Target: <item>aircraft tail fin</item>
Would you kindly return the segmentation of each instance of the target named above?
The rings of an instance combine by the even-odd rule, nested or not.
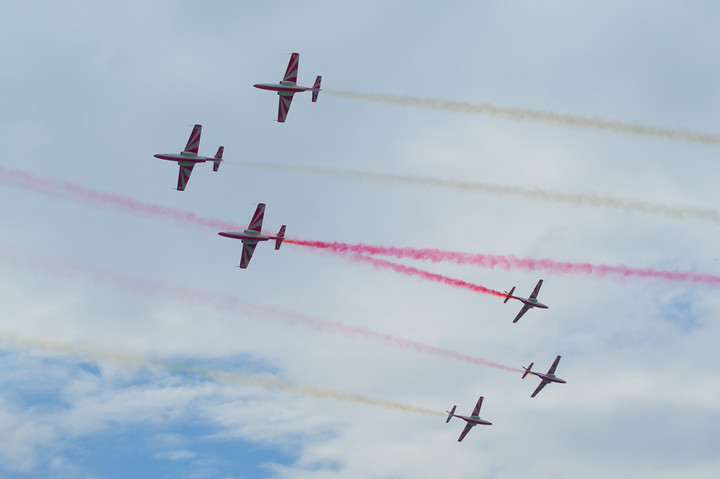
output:
[[[223,161],[222,158],[224,151],[224,147],[220,146],[214,158],[213,165],[213,171],[218,171],[221,162]]]
[[[284,239],[285,229],[286,231],[286,225],[282,225],[276,237],[275,242],[275,250],[279,250]]]
[[[531,372],[531,369],[534,363],[532,361],[529,366],[526,368],[523,367],[523,368],[525,371],[523,374],[522,379],[524,379],[527,375],[527,374]]]
[[[445,411],[448,412],[448,416],[446,422],[447,423],[450,421],[453,416],[457,406],[455,404],[452,409],[451,411]]]
[[[513,293],[515,289],[515,287],[514,285],[510,291],[510,292],[505,291],[506,295],[506,297],[503,303],[507,303],[507,301],[511,298]]]
[[[313,87],[312,94],[312,102],[316,102],[321,88],[321,76],[317,76],[317,78]]]

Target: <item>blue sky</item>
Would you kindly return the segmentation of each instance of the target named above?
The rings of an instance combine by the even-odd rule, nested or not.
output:
[[[0,352],[0,476],[79,478],[148,477],[226,478],[421,477],[716,477],[720,464],[712,447],[720,431],[716,287],[658,280],[537,273],[404,261],[410,265],[490,287],[527,294],[542,276],[541,300],[551,307],[510,323],[520,306],[285,244],[280,251],[260,244],[247,270],[238,270],[241,243],[217,236],[214,230],[37,194],[0,180],[1,221]],[[282,2],[74,2],[62,4],[10,1],[0,19],[0,139],[2,166],[220,220],[246,224],[259,201],[267,204],[264,226],[273,231],[286,223],[288,237],[402,246],[719,274],[717,223],[467,191],[242,167],[241,161],[377,172],[607,196],[663,204],[717,209],[717,146],[366,102],[321,93],[317,103],[297,94],[285,124],[276,124],[277,97],[250,85],[280,80],[291,52],[300,52],[299,84],[310,85],[319,74],[327,90],[403,95],[512,107],[718,133],[718,6],[712,2],[531,2]],[[141,281],[162,281],[292,313],[379,332],[516,367],[533,362],[543,370],[561,353],[558,375],[569,381],[529,398],[537,383],[516,374],[283,321],[283,314],[257,314],[246,308],[217,308],[203,301],[130,288],[78,272],[90,269]],[[178,167],[151,155],[182,150],[195,123],[204,125],[199,154],[211,155],[223,144],[227,161],[216,174],[209,165],[196,166],[185,192],[174,191]],[[441,412],[456,403],[461,414],[469,412],[480,394],[486,396],[482,414],[494,425],[476,429],[459,445],[460,422],[367,403],[379,400]],[[346,393],[367,399],[338,400]],[[34,261],[13,261],[21,252]]]

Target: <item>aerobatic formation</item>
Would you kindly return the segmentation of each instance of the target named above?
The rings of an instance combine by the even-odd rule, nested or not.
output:
[[[504,304],[513,298],[524,304],[512,322],[516,323],[528,311],[533,308],[547,309],[548,307],[536,299],[544,280],[539,280],[528,298],[513,295],[515,287],[503,293],[480,286],[379,259],[373,258],[371,251],[354,252],[352,259],[368,262],[378,268],[386,268],[405,274],[420,276],[427,279],[468,288],[472,290],[504,297]],[[316,102],[321,88],[321,76],[318,76],[313,87],[304,87],[297,84],[299,53],[292,53],[283,79],[278,83],[265,83],[252,85],[257,88],[276,92],[279,97],[279,104],[277,121],[281,123],[285,122],[294,94],[307,91],[312,91],[312,102]],[[247,268],[258,243],[271,240],[275,241],[275,249],[279,250],[285,238],[286,225],[282,225],[277,235],[263,234],[262,229],[266,204],[259,203],[248,227],[242,231],[220,231],[220,236],[241,240],[243,244],[239,268],[243,269]],[[220,147],[214,158],[198,156],[202,126],[198,124],[193,129],[185,149],[180,154],[155,154],[156,158],[178,162],[180,168],[177,186],[177,190],[184,191],[193,168],[199,162],[214,161],[213,171],[217,171],[221,162],[224,148]],[[446,423],[454,417],[464,420],[466,424],[458,439],[460,443],[475,425],[492,425],[489,421],[480,418],[479,414],[484,397],[480,396],[470,416],[456,415],[456,405],[448,412]],[[560,359],[559,354],[547,374],[531,371],[533,364],[524,369],[522,379],[531,374],[541,378],[541,383],[530,397],[535,397],[542,388],[551,382],[564,383],[565,381],[556,377],[554,373]],[[300,245],[304,242],[291,241]]]

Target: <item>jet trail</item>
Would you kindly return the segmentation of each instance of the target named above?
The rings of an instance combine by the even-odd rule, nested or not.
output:
[[[685,129],[647,126],[639,123],[631,123],[588,117],[570,115],[538,110],[510,107],[502,107],[487,103],[480,104],[396,95],[322,90],[326,94],[343,98],[364,100],[370,102],[463,113],[503,118],[518,122],[529,120],[552,125],[604,131],[660,138],[667,140],[712,145],[720,145],[720,135],[703,132],[690,131]]]
[[[25,252],[0,248],[0,262],[16,268],[36,271],[66,279],[106,285],[150,297],[163,297],[172,301],[179,301],[204,307],[211,307],[220,311],[241,311],[249,316],[264,320],[303,326],[326,332],[345,336],[352,339],[363,339],[416,352],[522,374],[523,370],[462,353],[350,325],[337,321],[330,321],[271,306],[248,303],[236,296],[222,295],[180,285],[174,285],[164,281],[142,279],[119,273],[114,273],[100,269],[81,265],[51,257],[40,256]]]
[[[220,370],[211,370],[193,366],[180,366],[177,362],[147,359],[139,356],[109,351],[105,349],[82,348],[55,341],[22,338],[18,335],[0,334],[0,339],[15,347],[36,348],[58,355],[66,355],[85,358],[92,361],[108,361],[127,367],[136,367],[148,370],[164,370],[171,374],[187,374],[202,379],[209,379],[214,381],[259,388],[269,390],[277,390],[298,395],[334,400],[428,415],[446,416],[443,413],[429,409],[332,389],[321,388],[257,374],[237,373]]]
[[[391,247],[386,246],[286,239],[285,242],[311,248],[323,250],[353,257],[360,255],[383,255],[403,259],[410,259],[434,262],[447,262],[463,265],[470,265],[492,269],[497,268],[508,271],[518,269],[526,271],[540,271],[555,275],[570,274],[582,274],[603,277],[610,276],[650,278],[710,285],[720,285],[720,276],[704,273],[657,270],[653,268],[640,269],[625,266],[595,265],[588,263],[559,262],[547,259],[517,258],[511,255],[491,255],[457,252],[428,248],[423,249]]]
[[[505,293],[461,280],[438,274],[412,267],[360,254],[354,254],[347,257],[353,261],[369,263],[378,269],[388,269],[401,274],[409,276],[416,276],[428,280],[449,285],[457,288],[466,289],[479,293],[492,295],[500,297],[506,297]]]
[[[720,224],[720,210],[709,208],[700,208],[688,205],[670,205],[654,203],[639,200],[598,195],[593,193],[566,193],[538,188],[525,188],[467,181],[441,179],[417,176],[346,170],[334,168],[316,167],[240,161],[225,161],[228,163],[246,167],[360,180],[381,181],[416,186],[445,188],[457,191],[465,191],[492,195],[523,198],[544,201],[551,201],[578,206],[589,206],[638,212],[650,215],[661,216],[677,219],[698,219],[711,221]]]
[[[182,225],[201,226],[214,229],[235,230],[241,230],[245,228],[234,223],[202,217],[191,212],[142,202],[128,196],[111,194],[88,188],[78,184],[39,176],[32,173],[16,169],[0,166],[0,185],[11,186],[42,194],[51,198],[60,198],[84,205],[88,205],[130,213],[139,216],[155,217],[173,221]]]
[[[527,271],[545,271],[551,274],[583,274],[600,276],[643,277],[716,285],[720,283],[720,276],[710,274],[631,268],[624,266],[595,265],[588,263],[578,263],[558,262],[546,259],[517,258],[511,255],[490,255],[456,252],[431,249],[402,248],[333,242],[312,241],[285,239],[285,242],[310,247],[330,250],[339,253],[348,252],[378,254],[437,262],[445,261],[491,268],[497,267],[507,270],[519,269]],[[0,166],[0,185],[12,186],[42,194],[51,198],[61,198],[87,206],[92,206],[171,221],[183,225],[204,227],[216,231],[220,229],[241,230],[245,227],[233,223],[201,216],[188,211],[142,202],[127,196],[110,194],[86,188],[78,184],[43,177],[19,170]]]

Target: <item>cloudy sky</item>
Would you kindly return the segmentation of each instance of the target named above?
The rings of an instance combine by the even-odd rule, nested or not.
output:
[[[717,199],[718,145],[613,131],[344,98],[338,92],[396,95],[498,106],[694,132],[720,133],[719,6],[714,2],[450,2],[213,2],[161,1],[79,2],[7,1],[0,16],[0,146],[2,150],[0,262],[0,476],[78,478],[171,477],[200,478],[302,478],[717,477],[720,466],[716,449],[720,431],[717,278],[720,273]],[[539,297],[550,309],[533,311],[513,325],[520,303],[382,269],[351,258],[292,244],[259,244],[248,270],[237,269],[242,244],[215,234],[223,228],[170,218],[170,212],[189,212],[209,221],[246,225],[259,201],[267,204],[264,227],[273,232],[286,223],[288,238],[422,248],[709,275],[707,282],[475,266],[378,257],[494,289],[528,295],[539,278],[546,280]],[[285,124],[276,123],[277,97],[251,84],[281,80],[291,52],[300,52],[299,84],[309,85],[321,74],[325,91],[314,104],[309,93],[296,95]],[[223,144],[226,161],[215,174],[209,164],[196,166],[185,192],[176,192],[177,166],[152,154],[181,151],[195,123],[204,125],[199,154],[212,155]],[[568,384],[549,386],[531,400],[537,380],[478,360],[516,369],[531,362],[544,371],[558,354],[563,357],[557,372]],[[481,415],[494,425],[477,427],[460,444],[461,419],[445,424],[443,411],[454,406],[467,415],[481,394],[485,399]],[[556,199],[561,194],[622,200],[620,207]],[[422,177],[426,185],[389,180],[392,175]],[[498,189],[453,187],[452,179]],[[513,188],[542,190],[529,198]]]

